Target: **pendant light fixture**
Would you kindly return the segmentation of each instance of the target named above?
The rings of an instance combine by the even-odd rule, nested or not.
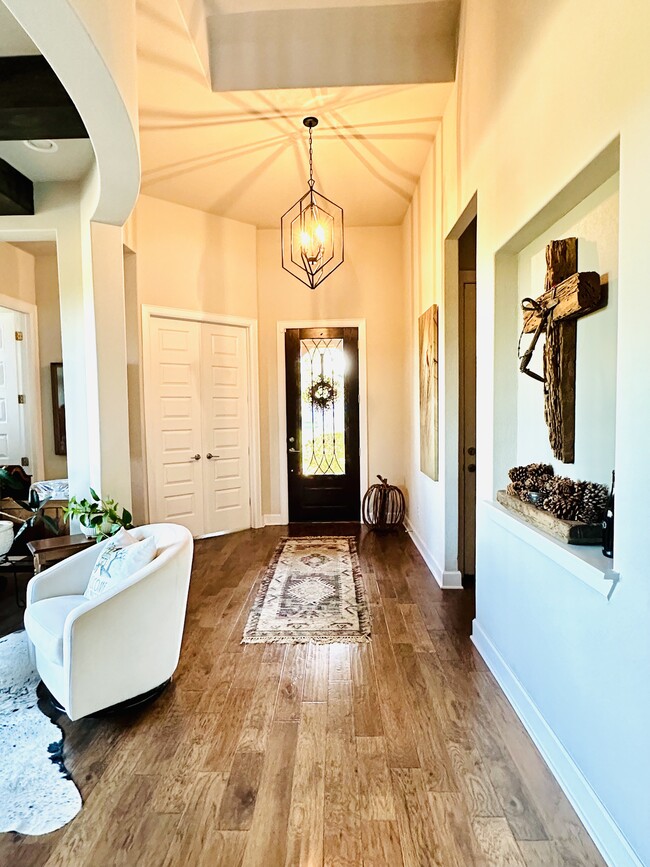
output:
[[[313,175],[313,153],[312,130],[319,123],[316,117],[306,117],[302,122],[309,132],[309,179],[307,191],[281,218],[282,267],[313,290],[344,262],[343,209],[316,190]]]

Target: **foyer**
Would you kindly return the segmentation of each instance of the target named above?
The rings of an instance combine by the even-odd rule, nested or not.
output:
[[[65,772],[38,791],[56,801],[56,783],[69,783],[59,824],[49,833],[0,832],[0,867],[181,867],[650,867],[650,695],[649,464],[643,452],[650,425],[650,307],[647,203],[650,199],[650,3],[636,0],[0,0],[0,548],[0,708],[31,694],[55,726],[22,752],[51,770],[48,743]],[[331,535],[344,551],[329,561],[320,550],[302,555],[296,574],[282,576],[279,540]],[[0,798],[26,793],[13,738],[0,779]],[[33,663],[18,690],[10,676],[15,657]],[[145,697],[156,700],[130,713],[111,709]]]
[[[432,586],[430,573],[406,533],[381,538],[363,530],[357,540],[373,616],[373,639],[370,645],[241,645],[239,639],[264,568],[285,528],[265,528],[197,542],[181,664],[170,689],[150,708],[133,719],[119,717],[70,723],[63,718],[67,767],[82,788],[84,811],[68,826],[41,838],[0,836],[0,863],[14,867],[124,865],[148,867],[323,864],[377,867],[404,865],[545,867],[605,864],[469,638],[474,609],[472,591],[448,593]]]

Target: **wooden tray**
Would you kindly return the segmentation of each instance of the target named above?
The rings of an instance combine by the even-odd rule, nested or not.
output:
[[[505,490],[497,491],[497,502],[504,507],[534,527],[565,543],[573,545],[602,545],[602,524],[588,524],[560,519],[547,512],[508,494]]]

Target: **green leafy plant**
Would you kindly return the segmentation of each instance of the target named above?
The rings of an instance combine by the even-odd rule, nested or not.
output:
[[[86,498],[79,500],[75,497],[71,497],[64,511],[64,519],[78,518],[82,526],[94,531],[98,541],[113,535],[122,527],[129,529],[133,527],[131,514],[127,509],[123,508],[111,497],[101,498],[91,487],[90,492],[90,499]]]

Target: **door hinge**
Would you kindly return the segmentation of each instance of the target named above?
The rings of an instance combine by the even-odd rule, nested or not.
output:
[[[23,332],[21,331],[15,331],[15,340],[18,341],[23,341]]]
[[[22,457],[21,460],[21,466],[26,467],[30,466],[30,462],[28,457]]]
[[[26,402],[26,398],[24,394],[18,394],[18,404],[25,404]]]

